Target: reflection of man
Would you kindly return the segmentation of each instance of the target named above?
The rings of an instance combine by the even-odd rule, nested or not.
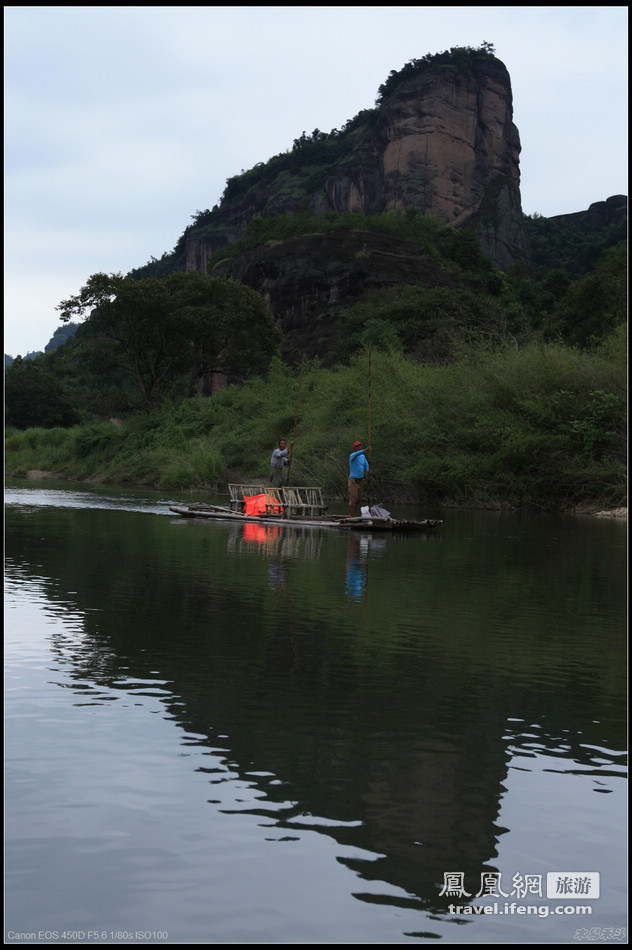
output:
[[[347,557],[346,592],[350,603],[360,603],[363,597],[366,584],[367,565],[366,560],[369,542],[367,536],[360,539],[352,534],[349,538]]]
[[[276,594],[280,593],[288,586],[287,583],[285,569],[285,564],[283,559],[279,557],[271,557],[269,562],[268,573],[269,586]]]
[[[365,473],[369,471],[369,465],[360,441],[353,442],[351,455],[349,457],[349,477],[348,482],[350,517],[354,517],[357,506],[360,504],[362,497],[363,478]]]
[[[280,439],[277,447],[273,452],[271,458],[270,484],[273,488],[282,486],[284,466],[289,464],[288,458],[289,450],[286,446],[286,439]],[[290,444],[291,449],[294,444],[294,440]]]

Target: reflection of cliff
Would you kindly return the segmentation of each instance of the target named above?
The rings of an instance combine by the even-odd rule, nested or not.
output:
[[[348,551],[347,540],[312,532],[311,540],[298,534],[284,549],[283,564],[294,605],[290,616],[286,599],[269,588],[269,568],[286,535],[248,541],[227,525],[171,525],[167,518],[90,511],[44,512],[13,517],[6,536],[7,561],[19,564],[21,576],[44,578],[50,600],[83,614],[83,636],[56,645],[81,689],[88,680],[101,685],[160,678],[168,688],[164,700],[170,718],[186,732],[206,737],[214,749],[218,733],[228,737],[231,768],[258,782],[263,793],[257,812],[278,827],[308,826],[377,856],[374,861],[344,859],[361,877],[403,889],[418,906],[445,908],[438,894],[445,872],[463,872],[469,882],[494,861],[499,830],[495,825],[508,759],[505,722],[524,712],[545,719],[552,730],[569,731],[574,711],[568,690],[533,692],[533,682],[520,698],[499,650],[495,665],[480,665],[479,646],[450,650],[449,637],[460,638],[455,626],[440,634],[420,616],[399,629],[406,605],[373,569],[366,589],[368,624],[356,629],[344,595]],[[408,562],[424,545],[395,545],[389,538],[381,564],[396,560],[403,550]],[[580,697],[599,720],[599,698],[584,681]],[[568,652],[562,643],[559,668],[568,671]],[[446,577],[436,574],[437,589],[445,589]],[[309,556],[316,544],[321,556]],[[329,826],[311,819],[328,818]]]

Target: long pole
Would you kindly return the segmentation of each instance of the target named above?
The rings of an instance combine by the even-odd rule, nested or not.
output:
[[[301,364],[301,369],[299,381],[299,385],[295,418],[291,450],[290,451],[290,457],[288,467],[288,475],[286,484],[289,486],[290,476],[293,454],[294,443],[296,432],[300,400],[302,381],[304,359],[304,355],[303,353]]]
[[[371,436],[371,345],[369,342],[368,351],[368,388],[368,433],[369,455],[368,489],[368,497],[369,509],[371,506],[371,453],[372,449]]]

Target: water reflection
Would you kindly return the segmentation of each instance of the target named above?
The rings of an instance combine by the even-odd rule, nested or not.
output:
[[[593,576],[592,607],[581,630],[573,613],[566,628],[551,620],[549,601],[520,600],[525,576],[533,589],[533,562],[521,564],[517,548],[499,550],[498,537],[492,537],[479,582],[475,558],[419,539],[342,535],[276,526],[196,525],[176,530],[170,519],[79,511],[24,517],[14,511],[7,528],[7,574],[17,593],[35,584],[58,622],[46,636],[55,671],[47,681],[70,695],[77,714],[99,716],[100,754],[118,763],[115,772],[120,787],[128,760],[150,741],[136,717],[137,741],[128,747],[126,710],[143,709],[179,728],[178,753],[161,737],[143,753],[149,809],[163,822],[174,822],[174,797],[156,779],[173,771],[175,757],[186,754],[190,772],[207,785],[202,800],[227,822],[249,816],[268,841],[288,847],[313,835],[335,842],[336,862],[352,875],[346,885],[356,900],[374,907],[390,906],[447,920],[448,897],[440,894],[446,872],[462,872],[468,882],[499,868],[503,839],[516,828],[505,820],[507,790],[518,771],[545,757],[564,783],[579,773],[599,780],[597,801],[607,801],[623,773],[625,658],[624,604],[613,614],[599,577]],[[577,823],[561,799],[552,803],[559,842],[538,841],[539,854],[524,850],[525,871],[560,860],[559,839],[577,838]],[[86,739],[74,736],[75,748],[58,748],[80,785],[88,751]],[[602,865],[615,844],[610,836],[602,845]],[[599,656],[595,657],[594,620],[601,636]],[[535,644],[530,632],[544,625],[545,636]],[[579,589],[563,588],[569,604]],[[366,612],[349,611],[349,603],[365,605]],[[595,618],[601,600],[609,605]],[[476,556],[484,558],[480,537]]]
[[[321,557],[322,535],[320,531],[308,528],[283,526],[251,522],[246,524],[227,524],[228,536],[226,550],[228,556],[239,557],[251,553],[264,557],[268,564],[268,587],[277,595],[291,591],[289,561],[300,559],[312,559]]]
[[[367,535],[361,536],[354,533],[350,533],[348,544],[346,578],[346,593],[351,604],[358,604],[362,602],[367,579],[367,564],[369,539]]]
[[[249,523],[241,524],[228,522],[226,526],[228,535],[226,551],[230,555],[242,555],[250,551],[268,556],[297,559],[316,558],[320,557],[322,545],[322,532],[316,529],[281,525]]]

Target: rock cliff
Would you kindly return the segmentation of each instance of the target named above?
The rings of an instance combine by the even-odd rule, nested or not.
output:
[[[335,349],[338,327],[338,314],[343,307],[350,307],[369,291],[399,284],[422,283],[427,286],[457,286],[452,277],[427,259],[416,243],[385,234],[356,231],[344,231],[320,235],[307,235],[278,243],[264,245],[218,264],[212,272],[216,275],[228,276],[253,288],[265,297],[283,333],[283,356],[290,360],[297,360],[303,352],[306,356],[319,356],[326,365]]]
[[[484,252],[502,269],[517,259],[529,259],[522,221],[519,165],[520,143],[518,131],[512,120],[512,97],[509,75],[501,62],[487,59],[473,64],[472,72],[466,75],[453,66],[439,65],[399,85],[380,107],[373,140],[376,159],[373,170],[349,162],[326,179],[324,207],[342,213],[349,211],[379,212],[394,209],[415,209],[429,213],[450,225],[470,227],[475,233]]]
[[[590,205],[588,209],[583,211],[555,216],[548,219],[554,222],[560,222],[579,229],[590,232],[603,230],[604,228],[627,224],[627,210],[628,200],[626,195],[614,195],[603,201],[596,202]]]
[[[420,61],[388,78],[376,108],[359,114],[342,132],[314,133],[294,142],[294,149],[229,180],[219,208],[206,212],[185,236],[185,270],[205,270],[213,252],[241,239],[252,219],[297,215],[308,209],[317,215],[360,213],[370,216],[395,210],[426,212],[448,225],[473,231],[483,252],[502,270],[517,260],[530,261],[521,205],[519,165],[520,139],[513,121],[510,77],[504,65],[486,50],[456,50]],[[337,331],[337,314],[373,288],[418,282],[451,286],[451,278],[430,263],[415,244],[382,233],[329,233],[263,244],[215,265],[213,272],[238,279],[264,295],[284,335],[285,354],[289,359],[301,352],[328,357]]]
[[[214,250],[239,238],[252,217],[298,213],[306,203],[319,214],[357,212],[375,214],[394,209],[426,211],[448,224],[473,229],[483,250],[500,269],[517,260],[528,261],[529,255],[521,208],[519,162],[520,138],[513,120],[511,82],[506,66],[492,55],[472,50],[454,62],[428,62],[416,73],[393,84],[376,109],[362,113],[340,134],[296,141],[294,150],[229,181],[220,207],[214,211],[204,228],[190,231],[186,243],[186,270],[203,269]]]

